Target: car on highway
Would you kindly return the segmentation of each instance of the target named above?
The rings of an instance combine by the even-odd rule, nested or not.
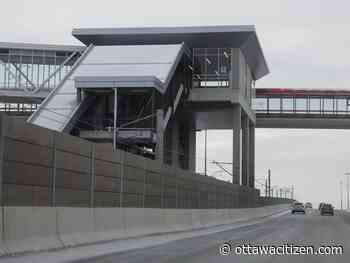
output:
[[[308,209],[312,209],[312,203],[310,202],[306,202],[305,204],[305,208]]]
[[[320,215],[329,215],[334,216],[334,209],[332,205],[330,204],[325,204],[321,207],[320,211]]]
[[[318,210],[320,211],[322,207],[325,203],[321,202],[319,205]]]
[[[293,214],[297,213],[301,213],[305,214],[305,208],[303,204],[304,203],[299,202],[295,202],[294,204],[293,202],[291,213]]]

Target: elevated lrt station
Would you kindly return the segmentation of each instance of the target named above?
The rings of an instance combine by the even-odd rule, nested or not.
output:
[[[232,183],[254,187],[255,128],[320,128],[349,129],[349,106],[350,92],[343,91],[274,89],[254,89],[255,82],[269,72],[254,26],[213,26],[208,27],[128,28],[73,29],[73,35],[85,45],[73,46],[10,43],[0,43],[0,110],[12,115],[23,116],[30,123],[59,132],[69,134],[147,157],[175,167],[194,172],[196,168],[196,131],[212,129],[230,129],[233,137]]]
[[[207,129],[233,129],[232,182],[254,188],[254,159],[255,115],[252,108],[253,88],[255,81],[267,74],[268,70],[255,30],[254,26],[215,26],[208,27],[76,29],[73,30],[73,35],[87,46],[77,57],[70,70],[49,94],[39,107],[29,118],[28,122],[53,130],[74,135],[99,143],[107,143],[114,147],[136,153],[185,170],[196,171],[196,131]]]

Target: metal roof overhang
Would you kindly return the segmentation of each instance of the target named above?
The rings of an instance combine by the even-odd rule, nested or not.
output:
[[[163,91],[164,86],[160,80],[154,76],[129,76],[105,77],[107,76],[102,77],[98,76],[98,77],[91,76],[87,77],[81,77],[77,76],[74,80],[75,80],[75,87],[85,89],[92,89],[115,88],[155,88],[160,91]]]
[[[65,45],[58,45],[40,44],[24,43],[0,42],[0,49],[11,49],[32,50],[37,50],[58,51],[72,51],[72,52],[76,51],[80,52],[84,50],[86,48],[85,46]]]
[[[255,31],[255,27],[250,25],[244,25],[240,26],[217,26],[195,27],[156,27],[134,28],[83,28],[73,29],[72,35],[87,45],[89,44],[100,45],[137,45],[160,44],[176,44],[184,42],[189,48],[212,48],[225,47],[240,48],[245,56],[253,74],[255,80],[265,76],[269,71],[265,58]]]

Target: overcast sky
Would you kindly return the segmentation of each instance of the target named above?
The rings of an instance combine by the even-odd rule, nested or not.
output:
[[[134,0],[121,1],[117,0],[100,0],[96,1],[70,0],[51,1],[47,0],[3,0],[0,21],[0,42],[24,42],[62,44],[80,44],[70,35],[73,27],[173,26],[254,24],[256,28],[271,73],[256,83],[258,88],[272,88],[276,87],[299,88],[349,89],[350,52],[349,15],[350,2],[341,0],[333,1],[321,1],[311,0],[303,1],[271,0],[217,1],[197,0],[150,0],[146,1]],[[350,170],[350,131],[314,130],[281,130],[259,129],[256,133],[256,176],[261,179],[266,175],[268,167],[272,169],[273,184],[282,185],[295,185],[297,197],[303,201],[310,200],[314,202],[328,201],[339,206],[339,181],[344,178],[344,173]],[[210,131],[209,136],[209,159],[231,162],[232,131]],[[203,156],[201,143],[197,146],[199,156]],[[198,142],[203,142],[203,138],[199,134]]]

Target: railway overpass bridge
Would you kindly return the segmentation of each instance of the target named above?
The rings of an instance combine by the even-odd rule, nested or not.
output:
[[[256,115],[256,128],[293,128],[316,129],[350,129],[350,91],[344,90],[319,90],[315,89],[305,90],[281,89],[276,88],[274,89],[255,89],[256,97],[253,101],[253,105]]]

